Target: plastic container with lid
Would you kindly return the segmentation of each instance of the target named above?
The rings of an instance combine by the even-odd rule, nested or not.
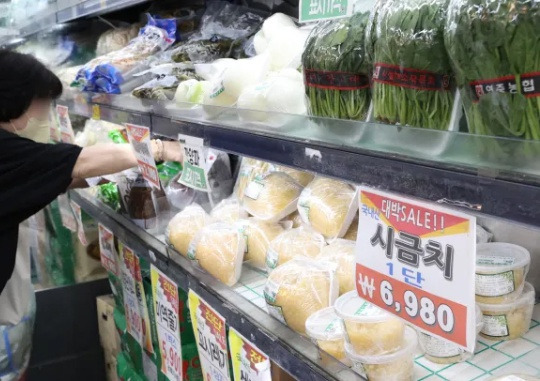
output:
[[[474,354],[465,350],[456,344],[446,341],[422,332],[418,331],[418,337],[420,345],[425,354],[425,357],[432,362],[440,364],[450,364],[465,361],[471,358]],[[483,316],[480,307],[476,304],[476,334],[478,335],[483,326]]]
[[[306,333],[314,343],[318,346],[323,364],[327,359],[328,354],[349,366],[350,362],[347,357],[345,351],[345,333],[342,321],[337,315],[333,307],[327,307],[312,314],[306,321]]]
[[[522,295],[517,300],[503,304],[486,304],[478,303],[483,315],[483,326],[480,335],[488,339],[495,340],[510,340],[518,338],[525,334],[529,329],[533,313],[535,298],[535,291],[531,283],[525,282]]]
[[[407,326],[404,331],[404,339],[402,345],[394,352],[378,355],[361,355],[355,352],[353,346],[347,343],[345,345],[346,354],[353,364],[352,366],[355,371],[365,377],[370,381],[406,381],[414,379],[414,357],[416,353],[417,345],[417,338],[415,330]]]
[[[493,304],[507,303],[517,299],[521,295],[524,283],[530,264],[530,254],[528,250],[520,246],[514,244],[498,242],[477,244],[476,259],[475,292],[477,302]]]
[[[399,319],[362,298],[358,297],[356,289],[347,293],[341,296],[336,300],[335,309],[338,316],[343,319],[345,327],[347,341],[352,345],[354,352],[360,355],[377,355],[395,351],[403,345],[405,324]]]

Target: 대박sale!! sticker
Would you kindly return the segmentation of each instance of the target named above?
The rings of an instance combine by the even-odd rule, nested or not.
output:
[[[154,304],[154,312],[160,346],[161,358],[161,371],[170,380],[183,380],[182,350],[179,325],[179,298],[177,284],[158,269],[152,265],[151,268],[151,279]]]
[[[268,356],[261,351],[254,345],[232,328],[229,328],[229,341],[233,371],[234,381],[243,381],[247,380],[252,381],[271,381],[271,364]]]
[[[356,287],[359,295],[369,301],[411,323],[423,331],[454,343],[472,352],[475,344],[475,306],[474,283],[475,277],[476,221],[474,217],[440,206],[401,197],[386,192],[360,187],[359,227],[356,252]]]
[[[126,123],[125,125],[128,133],[128,139],[134,150],[138,163],[139,168],[143,177],[149,184],[157,189],[161,188],[158,172],[152,151],[150,136],[150,129],[147,127],[130,124]]]
[[[230,376],[228,355],[227,342],[225,319],[213,309],[202,299],[194,292],[190,290],[188,295],[190,312],[197,345],[199,353],[203,377],[205,381],[222,381],[231,380]]]
[[[100,256],[101,262],[103,267],[109,272],[119,277],[116,259],[117,258],[116,251],[114,243],[114,236],[112,232],[100,223],[98,225]]]
[[[61,142],[73,144],[74,142],[74,133],[72,127],[71,121],[70,120],[68,107],[60,105],[56,105],[56,109],[60,126]]]
[[[139,344],[142,348],[144,346],[142,319],[140,308],[137,295],[137,288],[135,276],[137,271],[136,256],[132,250],[123,244],[122,245],[121,253],[122,259],[121,269],[122,275],[122,285],[124,296],[124,306],[127,325],[127,330]]]
[[[210,190],[208,184],[207,163],[203,139],[186,135],[180,134],[179,133],[178,140],[183,143],[184,151],[183,169],[181,177],[178,182],[188,187],[198,190],[207,192]]]

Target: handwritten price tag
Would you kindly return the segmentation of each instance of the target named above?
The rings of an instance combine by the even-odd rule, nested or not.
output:
[[[206,159],[203,139],[180,134],[179,135],[179,139],[184,145],[184,154],[183,169],[181,177],[178,182],[188,187],[207,192],[210,190],[208,184],[207,164]]]
[[[158,172],[152,151],[150,136],[150,129],[147,127],[130,124],[125,124],[128,134],[128,138],[135,152],[137,159],[139,168],[143,177],[149,184],[157,189],[161,188]]]
[[[182,352],[179,325],[179,300],[178,289],[176,283],[152,265],[151,272],[152,290],[154,303],[154,311],[160,345],[161,357],[161,372],[167,376],[169,380],[183,380]]]
[[[117,264],[116,260],[117,256],[115,247],[114,242],[114,236],[112,232],[100,223],[98,225],[100,256],[101,262],[103,267],[109,272],[119,277]]]
[[[194,292],[190,290],[188,295],[190,312],[198,349],[203,375],[205,381],[231,381],[229,367],[227,343],[225,319],[213,309],[202,299]]]
[[[88,241],[85,234],[84,229],[84,227],[82,219],[82,213],[81,208],[78,204],[73,201],[71,201],[71,205],[73,212],[74,213],[77,225],[77,235],[79,240],[83,246],[87,246],[88,245]]]
[[[75,140],[71,122],[70,120],[68,107],[60,105],[57,105],[56,108],[58,119],[60,126],[61,142],[73,144]]]
[[[261,351],[233,328],[229,328],[229,341],[233,371],[234,381],[242,381],[246,380],[253,381],[271,381],[271,364],[268,356]]]
[[[474,286],[476,230],[475,218],[443,207],[401,197],[388,193],[361,187],[360,193],[359,230],[357,246],[356,287],[359,295],[380,307],[404,319],[427,333],[452,342],[472,352],[475,342],[475,307]]]

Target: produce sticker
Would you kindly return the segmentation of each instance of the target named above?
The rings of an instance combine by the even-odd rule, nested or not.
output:
[[[100,258],[102,266],[109,272],[119,277],[116,257],[117,259],[116,251],[114,243],[114,235],[110,230],[100,223],[98,225],[99,240],[100,254]]]
[[[124,296],[124,305],[127,324],[127,330],[138,343],[143,347],[143,321],[137,295],[137,288],[135,276],[137,271],[136,256],[132,250],[124,244],[122,244],[121,254],[122,260],[121,268],[122,276],[122,285]]]
[[[229,367],[225,319],[213,309],[202,299],[194,292],[190,290],[188,295],[190,312],[202,369],[204,381],[231,381]]]
[[[234,381],[271,381],[271,365],[269,357],[261,351],[233,328],[229,328],[229,343],[231,354]]]
[[[81,208],[76,202],[72,201],[70,201],[71,203],[71,207],[75,216],[76,223],[77,227],[77,235],[79,240],[83,246],[87,246],[88,245],[88,241],[85,234],[84,229],[84,227],[82,219],[82,213]]]
[[[150,136],[150,129],[147,127],[130,124],[126,123],[125,125],[128,133],[128,139],[134,149],[140,171],[144,178],[149,184],[157,189],[161,188],[158,172],[152,151]]]
[[[179,301],[178,288],[176,283],[152,265],[151,268],[151,278],[154,307],[155,320],[157,323],[157,329],[161,355],[161,372],[168,377],[170,381],[183,380],[182,350],[179,325]]]
[[[73,144],[75,140],[73,131],[72,126],[69,115],[69,110],[67,106],[57,105],[56,108],[58,119],[60,126],[60,137],[62,142],[67,143]]]
[[[198,190],[207,192],[210,190],[208,184],[208,176],[207,171],[208,165],[205,154],[204,145],[204,140],[200,138],[179,134],[178,139],[183,145],[184,149],[184,155],[182,175],[178,182],[188,187]]]
[[[454,343],[467,350],[473,352],[475,343],[475,282],[476,218],[435,204],[419,201],[372,189],[360,187],[359,226],[356,249],[356,288],[360,296],[414,325],[426,333]]]

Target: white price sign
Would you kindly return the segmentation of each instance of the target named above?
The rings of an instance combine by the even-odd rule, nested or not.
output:
[[[60,126],[61,142],[73,144],[75,140],[71,122],[70,120],[68,107],[60,105],[56,105],[56,109]]]
[[[183,143],[184,151],[183,169],[181,177],[178,182],[186,186],[195,189],[207,192],[209,191],[206,155],[204,147],[204,139],[181,134],[178,135],[178,140]]]
[[[231,352],[231,356],[233,371],[234,381],[243,381],[247,380],[252,381],[271,381],[271,365],[269,357],[265,354],[233,328],[229,328],[229,344]]]
[[[182,352],[179,325],[179,300],[178,289],[176,283],[152,265],[151,270],[152,291],[153,295],[155,320],[157,324],[157,328],[161,355],[161,372],[167,376],[169,380],[183,380],[183,374]]]
[[[58,196],[58,201],[60,212],[62,222],[63,226],[73,232],[77,232],[77,222],[74,216],[72,208],[70,206],[70,201],[67,195],[63,193],[63,195]]]
[[[78,238],[81,243],[84,247],[88,245],[88,241],[85,234],[84,229],[84,227],[82,219],[82,213],[81,208],[78,204],[73,201],[71,201],[71,205],[77,224],[77,232]]]
[[[357,245],[356,287],[360,296],[414,325],[426,333],[454,343],[472,352],[475,344],[475,278],[476,218],[441,206],[402,197],[389,193],[362,187],[360,191],[359,227]]]
[[[137,292],[136,278],[137,268],[136,256],[133,251],[122,243],[122,251],[121,249],[122,259],[121,269],[122,275],[122,285],[124,297],[124,306],[127,324],[127,330],[142,347],[144,346],[144,339],[142,317]]]
[[[128,138],[133,148],[138,161],[138,165],[143,177],[149,184],[157,189],[161,188],[159,176],[158,172],[152,151],[150,135],[150,129],[147,127],[130,124],[125,124],[128,134]]]
[[[112,232],[100,223],[98,225],[100,256],[101,262],[103,267],[109,272],[119,277],[116,259],[117,257],[116,251],[114,243],[114,236]]]
[[[190,290],[188,295],[190,312],[198,349],[203,375],[205,381],[231,381],[230,377],[225,319],[194,292]]]

